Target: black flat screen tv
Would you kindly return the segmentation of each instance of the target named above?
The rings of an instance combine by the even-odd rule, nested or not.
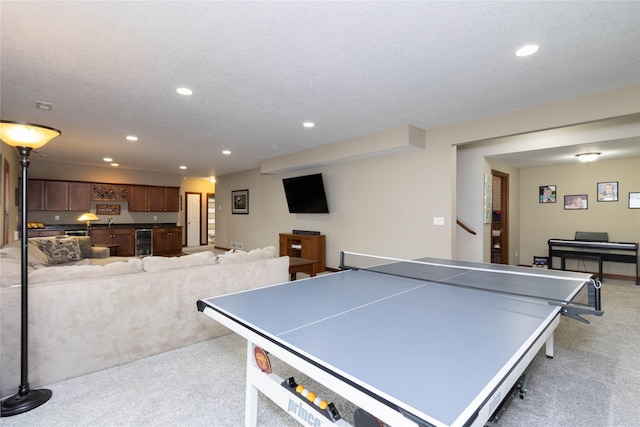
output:
[[[289,211],[291,213],[329,213],[322,176],[321,173],[282,179],[283,183]]]

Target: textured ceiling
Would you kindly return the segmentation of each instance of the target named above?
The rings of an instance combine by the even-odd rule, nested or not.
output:
[[[188,176],[217,176],[258,167],[262,160],[407,124],[429,129],[629,85],[640,83],[640,2],[143,2],[18,2],[0,2],[0,111],[2,119],[40,123],[62,129],[63,135],[38,151],[50,160],[101,166],[105,156],[112,157],[123,168],[178,173]],[[518,59],[513,52],[526,43],[540,44],[538,54]],[[187,98],[174,92],[179,85],[191,88],[195,93]],[[53,103],[53,111],[36,110],[36,100]],[[303,128],[302,121],[315,121],[316,128]],[[125,135],[138,135],[138,142],[126,142]],[[232,149],[232,156],[222,156],[222,149]],[[187,171],[178,171],[178,165],[188,165]]]

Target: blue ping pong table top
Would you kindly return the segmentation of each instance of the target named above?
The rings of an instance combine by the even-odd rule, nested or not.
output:
[[[472,406],[485,399],[559,313],[559,307],[534,298],[518,297],[412,278],[396,277],[365,270],[350,270],[308,279],[203,300],[207,305],[284,347],[303,355],[314,363],[427,421],[450,425]],[[535,276],[516,276],[486,271],[451,272],[446,266],[431,270],[435,280],[464,281],[462,277],[472,277],[472,281],[496,281],[519,286],[522,281],[534,282],[534,286],[551,287],[553,299],[571,300],[584,285],[588,276],[562,272],[561,279],[542,279],[553,274],[545,271]],[[452,265],[478,266],[473,263],[452,262]]]

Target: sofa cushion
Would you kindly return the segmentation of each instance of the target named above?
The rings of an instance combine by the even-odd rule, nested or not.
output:
[[[236,250],[229,251],[217,256],[216,259],[216,263],[221,264],[230,263],[272,258],[276,258],[276,249],[272,246],[267,246],[269,247],[254,249],[248,252]]]
[[[89,258],[93,257],[92,245],[90,236],[79,236],[76,237],[81,254],[83,258]],[[58,236],[59,239],[64,237],[62,236]]]
[[[48,264],[48,259],[45,253],[42,252],[38,246],[38,241],[29,239],[28,242],[28,254],[29,266],[38,267]],[[0,252],[11,258],[18,260],[21,260],[21,240],[16,240],[3,247]]]
[[[56,282],[57,281],[66,281],[91,277],[102,277],[138,273],[142,271],[142,263],[140,259],[134,258],[124,262],[116,262],[102,266],[103,265],[86,265],[58,266],[35,270],[29,274],[29,284]]]
[[[147,272],[160,271],[179,268],[187,268],[205,265],[215,264],[215,258],[212,251],[204,251],[189,255],[178,257],[149,256],[142,259],[143,269]]]
[[[47,255],[48,260],[48,264],[59,264],[82,260],[82,254],[76,237],[64,237],[66,238],[44,239],[40,240],[38,243],[39,248]]]
[[[0,256],[0,287],[13,286],[21,283],[21,263],[20,259],[11,258],[4,256]],[[32,271],[32,267],[28,267],[28,272]]]

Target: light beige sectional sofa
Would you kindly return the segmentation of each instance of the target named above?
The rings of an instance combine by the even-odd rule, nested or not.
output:
[[[197,311],[196,300],[288,281],[289,257],[277,257],[275,248],[269,247],[248,252],[216,255],[209,251],[180,257],[155,257],[135,258],[103,265],[69,265],[29,269],[29,381],[32,387],[38,387],[99,370],[115,366],[166,351],[213,338],[229,332]],[[0,370],[0,398],[15,394],[20,383],[20,264],[0,249]]]

